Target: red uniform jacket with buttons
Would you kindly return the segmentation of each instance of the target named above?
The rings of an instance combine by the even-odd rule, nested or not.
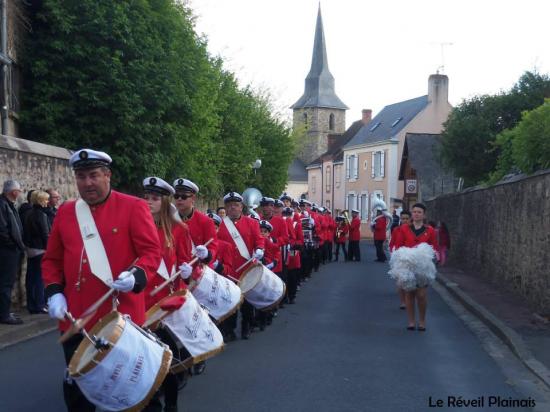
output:
[[[360,230],[361,222],[359,217],[354,217],[350,223],[349,230],[349,240],[352,241],[359,241],[360,239]]]
[[[281,251],[277,244],[273,242],[272,238],[268,237],[269,238],[264,238],[265,244],[264,263],[266,266],[272,263],[276,263],[271,269],[274,273],[280,273],[282,270],[282,266],[281,262],[282,258],[281,255]]]
[[[386,240],[387,225],[387,221],[385,217],[384,216],[380,216],[375,222],[374,227],[373,234],[374,232],[374,240]]]
[[[217,259],[223,266],[223,272],[220,274],[229,278],[236,278],[234,262],[234,257],[238,252],[234,243],[232,241],[231,243],[220,239],[218,239],[218,250]]]
[[[241,236],[246,246],[251,257],[255,249],[264,249],[264,239],[260,233],[259,222],[252,218],[242,215],[238,220],[233,222]],[[218,233],[218,238],[227,242],[235,244],[224,222],[222,220]],[[242,264],[246,262],[246,259],[240,255],[240,254],[236,245],[233,254],[233,264],[236,271]],[[235,278],[240,278],[241,274],[246,268],[240,269]]]
[[[304,244],[304,237],[302,228],[301,221],[297,221],[293,218],[289,217],[286,221],[290,226],[293,233],[293,239],[291,242],[291,252],[290,250],[289,255],[288,270],[299,269],[301,266],[301,255],[300,250]]]
[[[402,225],[396,230],[400,230],[395,241],[395,249],[405,246],[406,247],[414,247],[421,243],[428,243],[436,252],[438,247],[437,242],[435,231],[432,227],[428,225],[424,225],[424,231],[417,236],[412,229],[412,225]]]
[[[187,226],[184,224],[175,224],[172,229],[173,245],[168,248],[165,238],[164,232],[161,228],[157,228],[158,239],[159,245],[163,253],[162,257],[165,263],[169,275],[172,275],[172,267],[176,272],[182,263],[191,261],[191,240]],[[178,290],[186,287],[186,285],[179,276],[176,279],[171,287],[167,286],[153,296],[149,296],[153,290],[166,280],[156,272],[149,280],[145,292],[146,310],[162,299],[170,294],[172,290]]]
[[[207,245],[207,248],[210,253],[210,258],[208,262],[215,261],[218,247],[216,229],[214,222],[209,217],[198,210],[194,209],[190,217],[186,219],[184,217],[183,220],[188,226],[192,242],[195,246],[204,245],[208,240],[213,239],[212,242]]]
[[[349,230],[349,225],[345,223],[341,224],[337,229],[336,243],[341,244],[345,244],[347,235]]]
[[[161,255],[156,227],[148,206],[144,200],[112,190],[106,201],[99,205],[91,207],[91,212],[103,243],[111,269],[113,280],[117,279],[120,273],[135,265],[145,271],[146,279],[154,277],[160,263]],[[67,300],[68,310],[75,318],[79,318],[82,313],[110,289],[91,272],[77,220],[74,200],[61,205],[57,213],[42,262],[42,274],[47,296],[63,291]],[[134,323],[141,324],[145,321],[145,299],[143,293],[118,293],[119,306],[117,311],[130,315]],[[112,310],[112,300],[108,298],[98,310],[95,315],[86,326],[88,330],[102,317]],[[68,321],[64,321],[59,323],[62,331],[66,330],[70,325]],[[144,287],[147,281],[136,276],[137,283]]]

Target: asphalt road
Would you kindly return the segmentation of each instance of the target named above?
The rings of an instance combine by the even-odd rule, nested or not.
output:
[[[516,391],[474,335],[433,290],[429,291],[427,332],[406,331],[406,314],[398,308],[399,304],[393,283],[387,276],[387,265],[373,262],[374,250],[370,245],[362,244],[363,262],[333,263],[324,266],[301,288],[296,305],[287,305],[266,331],[254,333],[249,341],[238,341],[228,344],[225,351],[208,362],[205,374],[192,378],[181,394],[180,411],[418,411],[448,409],[429,406],[441,399],[445,406],[450,396],[467,400],[483,399],[484,407],[459,409],[464,410],[516,411],[529,409],[489,406],[490,397],[500,397],[504,400],[528,398]],[[0,412],[31,411],[57,412],[64,410],[61,389],[63,370],[62,351],[56,342],[57,334],[52,333],[0,351]]]

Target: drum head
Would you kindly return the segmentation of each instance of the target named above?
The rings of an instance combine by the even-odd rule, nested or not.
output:
[[[261,279],[263,272],[263,265],[254,265],[245,271],[241,277],[239,282],[239,286],[243,294],[249,291],[255,287]]]
[[[73,376],[85,373],[89,371],[107,355],[109,349],[99,352],[88,339],[83,339],[71,359],[69,366],[69,373]],[[124,328],[125,321],[119,312],[113,311],[108,314],[97,322],[89,332],[90,336],[102,337],[114,344],[118,341]]]

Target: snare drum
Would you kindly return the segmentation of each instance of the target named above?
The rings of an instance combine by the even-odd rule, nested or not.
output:
[[[284,297],[286,289],[284,282],[275,274],[262,264],[258,264],[251,266],[243,272],[239,282],[239,286],[247,301],[257,309],[269,310],[276,306]]]
[[[243,296],[239,287],[228,279],[220,275],[207,266],[204,266],[199,280],[192,280],[190,284],[189,289],[200,304],[206,307],[210,315],[219,323],[237,311],[243,301]]]
[[[193,365],[209,358],[220,352],[224,347],[222,334],[210,318],[207,312],[200,305],[191,293],[186,290],[179,290],[168,297],[162,300],[149,309],[146,314],[147,319],[144,325],[155,329],[162,326],[168,329],[178,343],[184,346],[191,356],[190,359],[183,360],[172,366],[170,370],[172,373],[176,373]],[[164,301],[175,296],[184,296],[185,300],[182,306],[177,310],[170,312],[164,311],[161,307]]]
[[[113,411],[139,411],[145,407],[162,383],[169,370],[172,359],[172,353],[169,348],[152,335],[146,332],[132,322],[128,317],[116,312],[111,312],[100,320],[90,331],[88,335],[106,339],[109,346],[105,349],[97,350],[93,343],[86,339],[80,343],[69,364],[69,373],[89,401],[102,409]]]

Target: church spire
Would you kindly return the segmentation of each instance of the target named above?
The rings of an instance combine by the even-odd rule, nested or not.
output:
[[[334,79],[329,70],[321,12],[321,8],[319,3],[319,7],[316,25],[312,59],[310,70],[305,80],[305,90],[303,96],[290,108],[294,109],[299,109],[309,107],[317,107],[343,109],[349,109],[338,97],[335,92]]]

